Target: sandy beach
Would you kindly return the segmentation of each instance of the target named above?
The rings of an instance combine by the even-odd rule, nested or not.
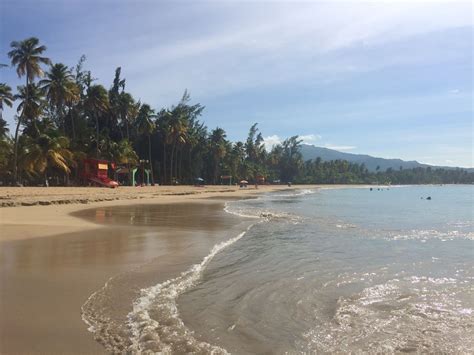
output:
[[[0,209],[0,352],[5,354],[24,353],[102,353],[104,349],[87,330],[87,326],[81,318],[81,308],[91,294],[102,288],[107,281],[115,288],[113,277],[119,275],[114,292],[108,289],[106,309],[110,308],[106,318],[107,322],[123,321],[139,289],[176,276],[193,264],[200,261],[216,243],[228,239],[243,221],[222,211],[225,200],[250,197],[258,193],[289,189],[285,186],[261,186],[257,191],[253,186],[246,189],[223,186],[204,187],[161,187],[105,189],[93,188],[0,188],[0,197],[4,207]],[[120,206],[137,206],[137,216],[148,216],[136,223],[120,215]],[[140,277],[132,277],[126,272],[141,267]],[[116,350],[124,346],[118,339]],[[111,293],[115,299],[110,301]]]

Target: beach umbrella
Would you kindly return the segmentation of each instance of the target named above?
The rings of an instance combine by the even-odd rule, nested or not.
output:
[[[242,180],[241,179],[240,184],[248,184],[248,181],[246,180]]]
[[[204,179],[199,177],[197,178],[195,178],[195,180],[200,182],[204,182]]]

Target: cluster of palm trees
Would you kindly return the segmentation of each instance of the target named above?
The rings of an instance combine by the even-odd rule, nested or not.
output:
[[[25,84],[18,87],[16,93],[6,83],[0,83],[0,115],[6,106],[13,107],[16,101],[16,127],[12,138],[9,132],[6,121],[0,116],[0,182],[4,184],[32,184],[45,183],[66,184],[79,183],[78,177],[83,159],[89,157],[104,159],[129,167],[137,166],[139,161],[148,163],[152,180],[162,184],[191,183],[198,177],[204,178],[207,183],[222,183],[221,175],[231,176],[235,182],[241,179],[252,180],[261,175],[269,178],[291,180],[303,163],[298,148],[300,143],[296,137],[291,138],[269,152],[265,150],[263,138],[255,123],[251,128],[246,142],[233,143],[227,140],[225,131],[218,127],[211,131],[199,120],[205,107],[200,104],[192,104],[187,90],[176,105],[156,110],[147,104],[135,99],[126,89],[126,80],[121,77],[121,68],[116,68],[114,80],[109,89],[98,83],[89,70],[84,70],[85,56],[82,56],[74,68],[61,63],[54,63],[45,55],[46,47],[35,37],[12,42],[8,56],[19,77],[25,79]]]
[[[269,180],[274,180],[310,183],[434,183],[472,183],[474,174],[463,170],[419,169],[393,170],[370,172],[363,166],[342,161],[324,162],[320,159],[304,162],[300,152],[301,142],[296,135],[275,146],[269,152],[265,149],[263,137],[256,124],[251,127],[246,142],[230,142],[221,127],[209,131],[200,118],[205,107],[200,104],[191,104],[190,94],[186,90],[178,103],[167,108],[155,109],[135,98],[126,89],[126,80],[121,77],[121,68],[116,68],[114,81],[108,89],[98,83],[89,70],[84,70],[85,56],[82,56],[75,67],[69,67],[61,63],[53,63],[45,55],[46,47],[35,37],[12,42],[8,56],[19,77],[25,79],[25,84],[17,87],[16,93],[5,83],[0,83],[0,184],[79,184],[81,165],[85,158],[100,158],[130,168],[146,164],[151,173],[151,181],[162,184],[193,183],[198,176],[210,184],[242,180],[255,181],[262,176]],[[2,115],[4,107],[13,107],[16,102],[17,115],[13,137]],[[0,64],[0,70],[6,70],[7,64]]]

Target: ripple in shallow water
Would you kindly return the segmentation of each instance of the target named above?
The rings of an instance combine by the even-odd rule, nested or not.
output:
[[[471,333],[474,326],[473,310],[474,306],[474,295],[468,283],[451,278],[438,278],[413,276],[400,279],[394,279],[365,288],[359,293],[351,296],[339,298],[333,318],[327,322],[319,325],[306,332],[303,336],[309,341],[304,350],[329,352],[342,351],[385,352],[431,351],[471,353],[474,349],[474,340]]]

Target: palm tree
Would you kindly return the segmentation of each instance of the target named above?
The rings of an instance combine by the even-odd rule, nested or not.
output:
[[[200,176],[202,172],[203,156],[206,149],[206,142],[208,134],[207,129],[204,124],[196,120],[191,120],[188,129],[186,137],[187,160],[188,166],[186,173],[188,180],[193,181],[195,178]],[[182,178],[180,173],[179,179]]]
[[[150,163],[151,177],[151,184],[154,185],[154,179],[152,159],[151,136],[155,130],[156,126],[153,119],[157,117],[156,116],[154,110],[147,104],[143,104],[140,109],[137,119],[138,129],[141,134],[145,134],[148,139],[148,159]]]
[[[11,164],[12,160],[11,158],[13,150],[13,141],[10,137],[5,134],[0,139],[0,177],[9,180],[11,177],[12,170]],[[3,128],[7,131],[9,130],[5,127]]]
[[[137,163],[138,157],[131,143],[127,139],[123,139],[117,143],[109,140],[108,158],[113,161],[119,164],[126,164],[127,166],[132,165]]]
[[[101,85],[93,85],[88,88],[85,103],[86,110],[88,110],[91,116],[95,117],[96,135],[96,158],[99,158],[99,116],[107,111],[109,106],[107,90]]]
[[[218,127],[212,131],[210,137],[210,148],[213,161],[213,183],[215,184],[217,183],[218,169],[219,163],[225,156],[227,152],[227,146],[226,135],[225,131],[221,128]]]
[[[7,134],[9,131],[7,122],[2,118],[0,118],[0,139],[7,137]]]
[[[20,113],[30,120],[22,123],[31,123],[35,122],[38,117],[42,114],[44,106],[44,102],[43,93],[39,86],[33,83],[31,83],[27,89],[25,86],[17,86],[18,93],[13,97],[17,100],[19,100],[19,104],[17,108],[17,112]]]
[[[52,64],[49,58],[40,56],[46,50],[46,46],[43,45],[39,46],[39,39],[32,37],[19,42],[17,41],[12,41],[10,45],[13,49],[8,54],[12,65],[17,67],[16,71],[19,77],[26,75],[26,86],[37,77],[43,76],[43,71],[40,64]]]
[[[188,127],[188,123],[187,118],[181,111],[178,105],[171,113],[169,121],[169,129],[170,137],[172,145],[170,161],[170,177],[172,181],[173,177],[177,179],[177,154],[176,150],[177,146],[185,143],[187,134]]]
[[[161,180],[161,184],[166,184],[168,180],[167,179],[167,169],[166,158],[167,154],[166,149],[167,145],[169,144],[171,140],[170,127],[169,123],[171,116],[171,114],[169,110],[162,109],[158,115],[156,122],[156,126],[159,133],[161,137],[162,145],[162,152],[163,156],[162,160],[163,164]]]
[[[44,175],[45,183],[46,187],[48,184],[48,179],[47,172],[49,167],[55,168],[66,174],[70,174],[70,166],[73,165],[73,154],[69,149],[69,141],[66,137],[53,134],[50,132],[41,134],[37,137],[31,137],[25,134],[23,150],[21,157],[21,163],[26,172],[37,175]]]
[[[119,115],[121,125],[125,127],[126,137],[128,139],[130,139],[130,132],[129,128],[130,126],[136,118],[138,114],[140,107],[140,102],[136,103],[131,94],[125,92],[119,93],[118,101],[117,106],[118,104],[118,117]]]
[[[39,39],[32,37],[21,41],[13,41],[10,45],[12,49],[8,54],[12,65],[16,66],[16,70],[19,77],[26,76],[26,101],[28,101],[30,83],[33,82],[36,77],[40,77],[44,74],[40,64],[49,65],[51,62],[49,58],[41,56],[44,51],[46,51],[46,46],[42,45],[39,45]],[[14,158],[14,183],[17,184],[18,168],[18,131],[23,119],[24,113],[22,112],[18,119],[15,137]],[[36,128],[36,122],[34,124]]]
[[[68,67],[61,63],[58,63],[51,66],[50,70],[45,74],[46,78],[40,81],[39,84],[41,88],[44,92],[51,106],[55,111],[58,121],[58,125],[64,128],[65,124],[65,114],[64,109],[66,104],[76,102],[79,98],[79,90],[74,81],[74,77]]]
[[[4,83],[0,83],[0,119],[4,118],[2,116],[4,105],[11,107],[12,107],[14,99],[14,97],[11,90],[11,87]]]

